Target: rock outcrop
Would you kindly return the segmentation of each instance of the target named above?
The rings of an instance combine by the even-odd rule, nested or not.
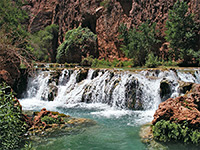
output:
[[[17,96],[20,96],[25,89],[26,87],[28,74],[31,73],[28,71],[31,71],[31,66],[29,62],[26,58],[19,54],[19,49],[18,49],[13,46],[9,45],[5,45],[0,43],[0,83],[4,82],[8,84],[7,85],[11,86],[15,93],[17,93]]]
[[[88,127],[96,124],[96,122],[92,120],[83,118],[72,118],[71,116],[63,114],[56,112],[48,111],[44,108],[39,112],[33,112],[32,116],[24,115],[24,120],[25,120],[27,125],[29,125],[28,130],[28,134],[29,134],[31,139],[33,139],[35,138],[30,136],[32,135],[36,135],[41,136],[39,135],[46,136],[51,136],[55,131],[57,135],[60,131],[61,133],[61,134],[72,131],[76,127]]]
[[[172,8],[176,0],[155,0],[151,1],[141,0],[140,1],[136,0],[121,1],[121,0],[84,0],[79,1],[75,0],[39,0],[26,0],[29,2],[23,8],[29,12],[30,18],[28,24],[28,28],[30,32],[34,32],[38,31],[51,24],[55,24],[59,25],[59,43],[63,42],[64,38],[64,33],[69,30],[77,27],[80,25],[83,27],[87,27],[98,36],[98,42],[99,58],[107,58],[109,59],[120,58],[124,56],[120,49],[120,42],[117,37],[118,37],[118,28],[121,23],[125,23],[129,28],[137,26],[143,22],[149,20],[157,23],[157,28],[161,29],[161,39],[163,38],[165,27],[165,23],[168,16],[168,10]],[[188,4],[191,12],[195,14],[195,18],[197,22],[200,22],[200,5],[199,0],[188,0]],[[104,5],[101,4],[104,1]]]
[[[0,81],[4,81],[5,82],[13,87],[18,79],[20,78],[20,74],[21,74],[19,69],[20,67],[20,58],[16,55],[15,54],[12,50],[6,50],[2,48],[0,48],[0,63],[1,61],[0,70]]]
[[[155,123],[161,120],[169,120],[173,122],[180,123],[184,123],[182,122],[186,121],[189,123],[190,127],[197,128],[199,127],[200,121],[200,84],[194,84],[192,87],[191,91],[187,94],[183,96],[178,97],[174,99],[170,98],[164,102],[162,102],[159,106],[158,110],[156,111],[154,115],[154,119],[152,122],[153,125],[157,124]]]

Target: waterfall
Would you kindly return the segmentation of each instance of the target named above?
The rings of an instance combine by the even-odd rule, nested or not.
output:
[[[31,104],[36,106],[35,102],[47,105],[50,107],[67,105],[70,104],[86,103],[93,104],[99,103],[108,105],[112,108],[122,109],[139,110],[155,110],[158,106],[161,101],[167,98],[171,97],[175,97],[181,95],[179,83],[181,81],[185,82],[200,83],[200,71],[197,69],[192,72],[185,70],[167,70],[163,71],[159,70],[130,71],[126,71],[103,69],[61,69],[63,70],[51,71],[39,71],[36,76],[30,78],[28,82],[28,87],[21,102],[22,104],[27,103]],[[168,87],[161,92],[161,87]],[[170,91],[169,93],[165,93],[163,91]]]

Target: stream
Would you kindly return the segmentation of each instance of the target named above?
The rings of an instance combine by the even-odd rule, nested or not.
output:
[[[146,145],[141,142],[139,135],[141,125],[152,121],[154,113],[160,103],[170,97],[173,98],[183,94],[179,85],[184,82],[200,83],[200,71],[197,67],[189,70],[188,69],[155,70],[129,71],[123,71],[115,69],[66,69],[46,71],[37,71],[36,75],[29,78],[27,89],[20,100],[20,102],[24,110],[30,110],[39,111],[43,108],[52,111],[57,111],[75,117],[88,118],[96,121],[98,123],[94,126],[80,129],[78,132],[56,137],[51,137],[33,144],[37,150],[143,150],[147,149]],[[160,92],[165,90],[161,89],[161,84],[166,85],[168,93]]]

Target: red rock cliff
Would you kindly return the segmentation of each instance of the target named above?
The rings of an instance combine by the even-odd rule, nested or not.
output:
[[[59,33],[60,37],[59,41],[62,42],[64,33],[68,30],[79,26],[88,27],[98,36],[98,40],[99,58],[107,58],[111,59],[115,58],[119,58],[124,56],[119,48],[120,43],[117,38],[118,34],[118,28],[121,23],[125,23],[129,26],[127,27],[136,26],[147,20],[147,19],[158,23],[158,28],[160,28],[162,32],[161,38],[164,33],[164,28],[165,22],[168,16],[167,12],[172,7],[176,0],[115,0],[110,0],[108,7],[101,7],[100,4],[103,0],[29,0],[27,5],[24,6],[29,13],[30,18],[28,23],[29,31],[31,32],[35,32],[43,28],[48,25],[53,24],[59,24]],[[200,21],[200,0],[187,0],[191,11],[196,15],[196,20]]]

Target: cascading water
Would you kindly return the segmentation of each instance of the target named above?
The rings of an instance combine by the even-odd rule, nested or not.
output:
[[[49,110],[55,110],[79,117],[85,117],[94,119],[103,124],[108,128],[97,129],[99,133],[95,129],[94,133],[86,133],[91,134],[98,139],[90,139],[92,143],[98,143],[100,139],[106,136],[111,136],[112,138],[116,138],[115,133],[109,133],[109,131],[117,132],[118,134],[122,134],[121,138],[130,138],[120,132],[128,132],[127,129],[133,126],[138,133],[138,126],[147,122],[149,122],[153,119],[153,115],[160,102],[170,97],[175,97],[181,95],[179,83],[181,81],[187,82],[200,83],[200,72],[198,69],[194,70],[190,73],[186,70],[167,70],[163,71],[157,70],[149,70],[130,72],[132,71],[126,71],[99,69],[95,70],[91,69],[64,69],[61,71],[40,71],[36,76],[29,79],[27,91],[24,93],[24,97],[20,101],[24,109],[33,110],[39,110],[45,107]],[[131,149],[131,141],[126,148],[120,148],[123,149]],[[88,149],[92,147],[81,146],[85,147],[80,149]],[[123,146],[118,144],[118,149]],[[97,147],[103,144],[96,144]],[[139,146],[143,147],[141,143]],[[164,87],[168,89],[162,89]],[[97,134],[100,134],[97,138]],[[139,139],[138,135],[136,139]],[[111,149],[107,147],[106,149]]]
[[[112,109],[129,109],[136,110],[140,109],[145,110],[155,110],[158,106],[161,101],[160,92],[160,84],[163,80],[167,80],[170,84],[170,88],[171,94],[167,97],[175,97],[180,95],[179,86],[178,80],[181,80],[185,82],[190,82],[199,83],[199,70],[196,70],[194,75],[188,72],[181,71],[177,70],[176,71],[170,70],[163,71],[157,70],[150,70],[131,72],[127,71],[107,70],[91,70],[93,69],[85,70],[69,70],[65,69],[62,71],[40,71],[37,76],[30,79],[29,80],[28,88],[24,97],[21,103],[25,108],[28,107],[33,109],[37,109],[37,105],[46,104],[41,107],[47,107],[46,105],[50,105],[55,108],[72,104],[82,104],[86,103],[99,104],[97,103],[110,105]],[[55,93],[54,101],[49,102],[48,99],[49,95],[52,94],[51,88],[57,89]],[[85,71],[85,76],[80,82],[79,80],[83,75],[82,71]],[[36,108],[31,106],[33,103]]]

